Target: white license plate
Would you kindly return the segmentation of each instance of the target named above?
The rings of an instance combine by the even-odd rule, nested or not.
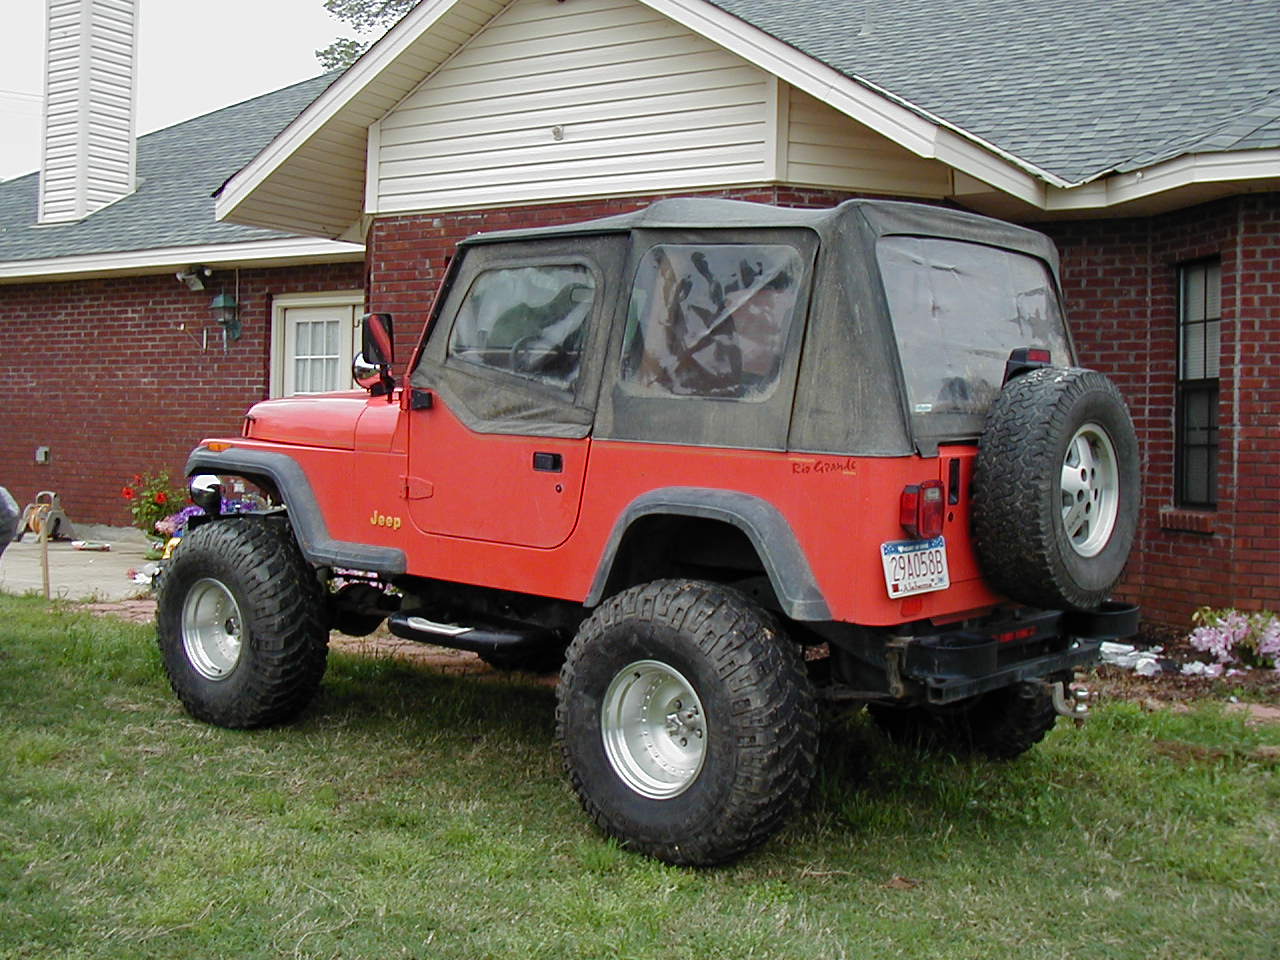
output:
[[[940,537],[925,541],[897,541],[883,543],[881,547],[886,585],[889,596],[893,599],[949,588],[949,576],[944,538]]]

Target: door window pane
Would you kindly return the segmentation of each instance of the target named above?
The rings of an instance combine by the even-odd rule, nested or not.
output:
[[[342,323],[337,319],[297,320],[296,325],[296,346],[294,358],[295,376],[294,393],[314,393],[341,389],[347,385],[339,382],[340,339]]]
[[[590,269],[578,263],[485,270],[475,278],[460,308],[449,339],[449,356],[465,363],[501,371],[569,391],[577,381],[587,329],[586,322],[594,304],[595,284]]]

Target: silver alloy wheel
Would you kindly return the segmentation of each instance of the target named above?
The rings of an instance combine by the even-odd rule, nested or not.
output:
[[[1105,429],[1098,424],[1090,422],[1080,426],[1068,444],[1061,471],[1061,506],[1063,526],[1073,550],[1081,557],[1093,557],[1100,553],[1110,540],[1119,513],[1119,468],[1114,447]]]
[[[215,681],[223,679],[233,671],[239,659],[242,643],[243,619],[239,605],[229,589],[220,581],[205,577],[193,583],[184,600],[181,621],[182,641],[187,658],[196,672],[206,679]]]
[[[704,763],[707,749],[707,732],[703,707],[692,685],[681,673],[665,663],[653,660],[631,662],[616,675],[604,695],[601,712],[601,731],[606,755],[615,773],[635,792],[652,799],[669,799],[682,793],[694,782]]]

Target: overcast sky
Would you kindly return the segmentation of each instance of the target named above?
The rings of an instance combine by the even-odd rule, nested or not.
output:
[[[137,131],[141,135],[322,73],[313,51],[350,32],[325,12],[321,0],[138,0],[139,22]],[[45,0],[3,0],[4,54],[0,59],[0,180],[33,172],[39,167],[45,31]]]

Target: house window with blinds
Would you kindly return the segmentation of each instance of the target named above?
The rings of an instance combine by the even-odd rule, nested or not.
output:
[[[1217,259],[1188,264],[1179,268],[1179,295],[1178,318],[1179,345],[1177,391],[1175,467],[1176,471],[1175,496],[1179,506],[1198,508],[1215,508],[1218,467],[1219,427],[1218,421],[1221,327],[1221,264]]]

